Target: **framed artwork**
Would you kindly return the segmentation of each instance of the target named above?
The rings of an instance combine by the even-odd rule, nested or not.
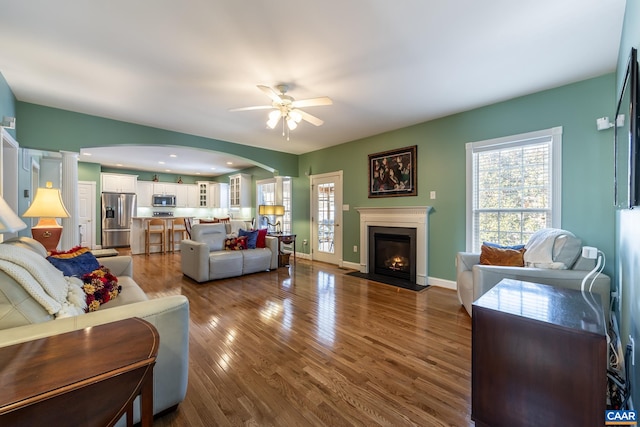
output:
[[[417,196],[417,146],[412,146],[379,153],[371,154],[368,157],[369,163],[368,167],[369,183],[369,198],[373,198],[403,196]]]

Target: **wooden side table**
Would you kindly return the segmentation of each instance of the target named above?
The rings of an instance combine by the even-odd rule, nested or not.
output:
[[[283,244],[293,244],[293,257],[295,263],[296,245],[296,234],[274,233],[267,234],[278,239],[278,266],[283,267],[290,264],[289,259],[289,254],[283,252],[281,246]]]
[[[151,426],[153,422],[153,371],[159,344],[159,337],[156,329],[149,323],[137,317],[114,322],[0,348],[0,425],[22,426],[49,425],[112,426],[126,413],[128,426],[133,425],[133,401],[140,394],[141,426]]]
[[[564,426],[595,427],[604,425],[607,385],[607,352],[606,325],[599,295],[551,286],[508,279],[504,279],[472,304],[472,418],[476,426]]]

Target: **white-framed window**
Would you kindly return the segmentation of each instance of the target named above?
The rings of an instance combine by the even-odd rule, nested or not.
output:
[[[532,233],[539,229],[548,227],[561,228],[561,180],[562,126],[549,129],[488,140],[466,143],[467,176],[466,251],[479,252],[482,242],[488,241],[505,245],[523,244],[527,242]]]
[[[278,177],[256,181],[257,206],[264,205],[284,205],[284,215],[271,220],[279,221],[281,225],[281,229],[283,233],[291,233],[292,227],[292,215],[291,211],[292,203],[292,181],[290,177]],[[257,225],[261,227],[266,227],[266,220],[258,215]]]

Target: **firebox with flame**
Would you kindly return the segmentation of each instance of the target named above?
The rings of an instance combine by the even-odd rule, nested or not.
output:
[[[407,271],[409,268],[409,259],[405,257],[399,256],[392,256],[385,261],[385,267],[391,270],[396,271]]]

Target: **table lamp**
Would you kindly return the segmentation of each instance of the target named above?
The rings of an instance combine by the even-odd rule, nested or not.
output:
[[[263,215],[266,220],[268,227],[275,227],[277,233],[280,225],[280,221],[273,223],[270,222],[269,216],[280,216],[284,215],[284,205],[259,205],[259,215]]]
[[[27,226],[22,220],[11,208],[0,195],[0,234],[11,233],[21,230],[26,228]]]
[[[30,206],[23,215],[23,217],[40,217],[38,224],[32,228],[32,234],[33,238],[43,244],[48,252],[55,251],[57,247],[62,233],[63,227],[57,222],[56,218],[66,218],[70,216],[62,201],[60,189],[52,188],[51,182],[47,182],[46,187],[37,189],[34,199]]]

